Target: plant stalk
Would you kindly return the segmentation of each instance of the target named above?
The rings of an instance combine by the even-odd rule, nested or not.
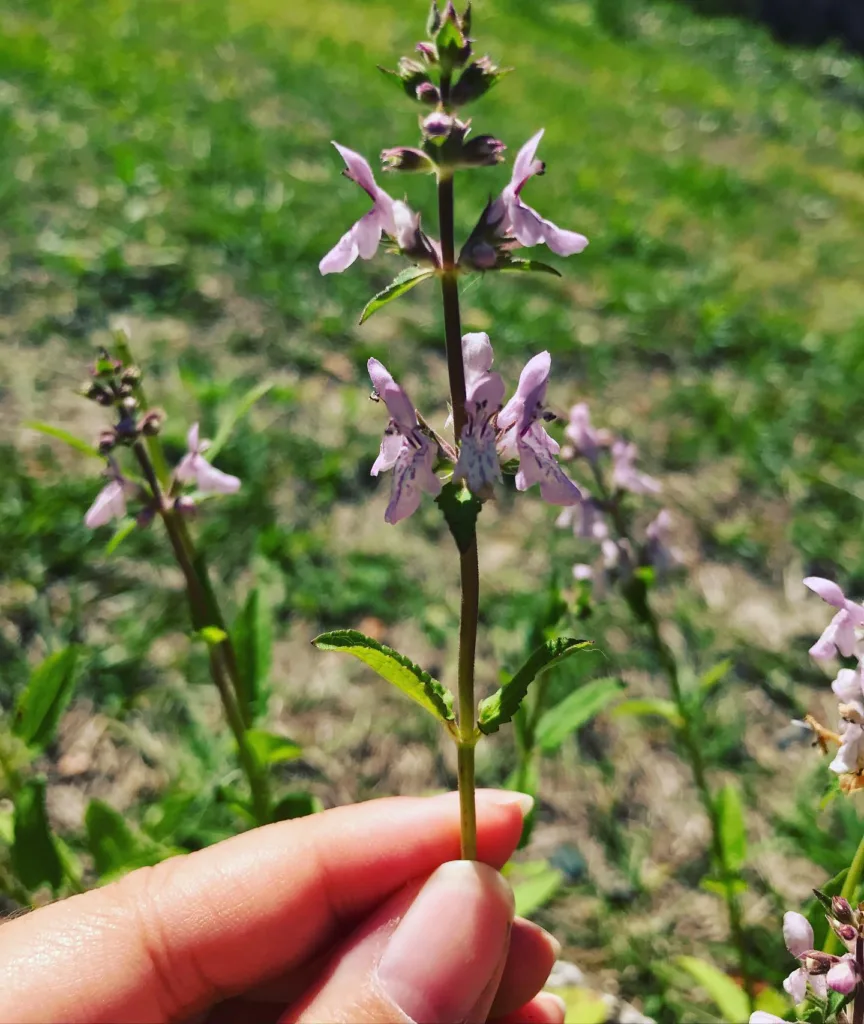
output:
[[[856,941],[856,963],[858,971],[858,983],[855,992],[853,1011],[853,1020],[852,1024],[864,1024],[864,984],[862,984],[862,978],[864,978],[864,938],[859,935]]]
[[[622,587],[622,593],[635,619],[646,627],[655,653],[666,675],[673,701],[681,723],[677,731],[710,827],[712,855],[720,873],[733,941],[738,955],[738,964],[744,988],[752,1011],[755,1004],[755,993],[748,955],[740,900],[734,888],[735,874],[730,868],[722,837],[720,816],[708,782],[706,769],[696,729],[681,685],[677,661],[673,652],[661,635],[660,625],[644,586],[637,591],[633,586]],[[590,460],[591,468],[604,508],[608,512],[619,540],[630,540],[628,526],[620,504],[610,492],[596,462]]]
[[[193,544],[185,525],[176,511],[166,506],[160,480],[151,458],[149,448],[138,439],[132,449],[151,490],[177,562],[184,576],[192,621],[195,628],[216,627],[227,633],[222,616],[210,587],[199,575]],[[208,644],[210,673],[219,693],[227,721],[237,744],[239,760],[250,788],[255,819],[261,825],[270,821],[270,797],[267,777],[258,764],[246,736],[247,723],[239,702],[238,678],[232,673],[236,671],[236,660],[231,642],[229,637],[217,643]]]
[[[463,859],[477,859],[474,747],[476,743],[474,678],[479,606],[479,569],[476,530],[464,549],[460,549],[460,576],[461,590],[458,669],[459,738],[458,743],[458,784],[460,796],[461,854]],[[466,421],[465,404],[466,392],[461,340],[461,321],[454,249],[454,190],[452,173],[441,173],[438,183],[438,205],[443,264],[441,278],[446,353],[455,435],[458,443]]]
[[[844,882],[841,892],[841,896],[846,899],[854,906],[856,893],[859,887],[864,871],[864,836],[862,836]],[[841,951],[842,945],[840,940],[833,930],[829,928],[828,935],[825,945],[825,952],[836,954]],[[864,1005],[861,1010],[864,1012]]]

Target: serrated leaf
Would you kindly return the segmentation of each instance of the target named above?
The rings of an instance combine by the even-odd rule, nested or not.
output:
[[[690,985],[692,978],[710,996],[721,1012],[722,1019],[731,1022],[746,1021],[749,1017],[749,1002],[745,992],[727,975],[709,963],[690,956],[678,956],[674,964],[689,976],[685,982],[682,978],[682,984]]]
[[[103,880],[135,868],[153,865],[171,855],[174,851],[153,842],[147,837],[132,830],[120,813],[101,801],[91,799],[85,815],[85,824],[89,851],[93,857],[96,870]]]
[[[352,655],[365,663],[384,679],[395,686],[435,717],[446,724],[455,721],[452,693],[430,675],[400,653],[355,630],[337,630],[318,636],[311,642],[321,650],[341,651]]]
[[[247,741],[259,763],[263,766],[294,760],[301,755],[302,749],[300,745],[286,737],[280,736],[265,730],[253,729],[246,731],[245,736]]]
[[[731,782],[722,788],[715,798],[719,820],[720,836],[728,869],[736,874],[746,862],[747,850],[746,825],[740,795],[736,787]]]
[[[56,891],[61,885],[63,874],[62,863],[49,825],[45,804],[45,779],[30,778],[16,793],[14,811],[14,836],[11,853],[13,867],[21,883],[32,892],[46,884]]]
[[[41,421],[27,421],[23,426],[61,441],[82,454],[99,459],[103,458],[96,448],[67,431],[63,429]]]
[[[243,687],[242,702],[248,711],[250,723],[265,712],[269,695],[268,684],[272,661],[272,637],[273,633],[272,612],[260,589],[256,587],[250,592],[242,609],[238,614],[232,626],[232,636],[241,683]]]
[[[18,700],[12,732],[28,745],[43,748],[51,741],[60,719],[73,694],[76,678],[76,670],[79,648],[72,645],[47,657],[41,664],[34,669],[26,686]]]
[[[123,518],[116,528],[114,534],[106,545],[104,551],[105,555],[109,556],[114,553],[123,541],[135,530],[137,523],[134,518]]]
[[[537,726],[536,741],[544,752],[550,753],[556,750],[567,737],[587,723],[603,710],[624,688],[623,681],[614,677],[604,677],[586,683],[570,693],[560,703],[543,714]]]
[[[260,382],[245,393],[220,422],[215,438],[211,442],[207,450],[207,460],[211,462],[216,456],[227,441],[238,421],[248,414],[254,405],[274,387],[275,381],[266,380]]]
[[[562,276],[560,272],[555,268],[547,264],[535,260],[511,259],[505,263],[494,268],[501,272],[534,273],[543,273],[558,277]]]
[[[435,269],[416,266],[411,266],[402,271],[387,287],[373,297],[364,308],[359,320],[361,325],[381,308],[404,294],[423,281],[435,275]]]
[[[439,495],[435,500],[442,512],[459,551],[463,553],[468,550],[476,535],[476,522],[483,503],[460,484],[448,483],[443,486]]]
[[[673,701],[660,698],[641,698],[625,701],[617,705],[612,712],[613,717],[630,716],[657,716],[665,719],[678,729],[683,724],[682,719]]]
[[[501,725],[511,721],[526,695],[529,687],[536,677],[562,661],[573,653],[593,646],[591,641],[564,637],[545,642],[533,652],[519,670],[491,696],[480,702],[478,726],[482,733],[491,734],[498,730]]]

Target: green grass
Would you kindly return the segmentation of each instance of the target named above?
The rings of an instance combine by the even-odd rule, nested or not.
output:
[[[190,410],[198,410],[208,437],[232,403],[263,377],[275,385],[221,452],[220,467],[244,478],[242,493],[201,516],[200,530],[219,574],[239,601],[252,576],[266,581],[281,638],[372,619],[382,628],[403,629],[447,670],[455,612],[441,525],[430,508],[393,532],[371,522],[365,503],[382,488],[368,477],[382,424],[380,410],[366,402],[365,360],[374,353],[407,379],[418,405],[443,414],[442,327],[436,292],[424,285],[359,328],[358,312],[402,265],[389,256],[322,280],[316,262],[367,205],[361,192],[342,178],[331,138],[373,157],[385,146],[416,144],[415,108],[374,66],[391,65],[419,39],[425,13],[420,0],[197,0],[6,0],[0,7],[0,320],[3,420],[0,455],[0,651],[4,707],[44,648],[83,635],[97,652],[83,685],[96,707],[120,718],[140,716],[157,733],[186,702],[185,684],[206,681],[204,659],[177,632],[186,610],[167,582],[168,556],[156,531],[139,531],[111,559],[79,520],[98,486],[93,464],[16,428],[31,416],[95,435],[99,416],[69,394],[113,317],[130,316],[151,392],[167,409],[171,453],[179,454]],[[511,154],[541,125],[547,172],[525,195],[542,213],[592,239],[584,255],[557,262],[562,281],[479,276],[463,287],[465,327],[488,330],[508,380],[532,352],[550,348],[556,372],[551,398],[557,409],[588,396],[598,421],[634,436],[689,523],[698,560],[727,566],[777,590],[789,565],[863,584],[864,295],[859,282],[864,213],[864,67],[838,51],[785,51],[752,25],[700,19],[673,5],[576,0],[479,0],[474,17],[482,49],[516,71],[472,110],[475,130],[502,136]],[[767,692],[782,718],[807,708],[818,675],[805,664],[806,638],[783,650],[707,614],[701,587],[677,588],[668,602],[695,670],[731,654],[738,690],[714,696],[722,725],[706,753],[714,767],[734,770],[767,819],[776,808],[766,789],[790,796],[794,778],[753,763],[752,710],[734,694]],[[550,557],[567,569],[574,552],[545,513],[505,497],[495,518],[505,543],[526,553],[486,590],[487,682],[515,652]],[[616,946],[615,896],[606,891],[596,919],[556,921],[578,951],[607,942],[631,996],[656,983],[637,952]],[[618,873],[632,883],[647,825],[619,794],[592,819]],[[457,221],[463,237],[509,170],[465,173],[457,182]],[[599,785],[614,786],[614,739],[604,734],[561,756]],[[207,754],[206,714],[194,709],[177,771],[211,771],[228,745]],[[637,674],[652,668],[613,612],[601,612],[589,629],[613,636],[613,655]],[[435,234],[431,179],[408,177],[384,182],[394,195],[406,193]],[[508,775],[507,746],[491,747],[480,767],[492,783]],[[777,831],[799,839],[813,827],[786,807]],[[387,783],[364,769],[353,796],[378,793]],[[312,693],[308,723],[342,697]],[[817,861],[831,843],[819,829],[805,853]],[[276,665],[276,689],[292,677],[293,657]],[[654,895],[649,884],[637,896],[638,913],[651,913]],[[760,890],[778,912],[784,897],[762,878]],[[177,642],[155,658],[153,638],[165,632]],[[403,729],[399,704],[380,732]],[[653,989],[652,1012],[675,1015]],[[439,765],[426,785],[448,781]],[[348,759],[367,742],[354,736]]]

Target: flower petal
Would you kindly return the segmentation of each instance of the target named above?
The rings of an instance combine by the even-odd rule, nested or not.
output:
[[[367,368],[376,392],[385,403],[391,417],[404,435],[419,426],[415,408],[406,393],[396,382],[388,370],[376,359],[370,358],[367,363]]]
[[[376,477],[380,472],[389,470],[395,465],[402,447],[406,443],[404,437],[395,430],[386,430],[383,436],[378,456],[369,474]]]
[[[175,469],[174,474],[176,480],[182,483],[191,483],[197,480],[197,467],[199,461],[203,461],[201,455],[196,451],[190,451],[182,458]]]
[[[346,176],[356,183],[368,193],[374,201],[377,197],[379,190],[369,163],[358,153],[333,141],[332,145],[336,148],[346,165]]]
[[[197,453],[200,449],[199,424],[196,422],[191,425],[187,434],[187,448],[189,453]]]
[[[751,1013],[748,1024],[785,1024],[784,1019],[768,1012],[759,1010]]]
[[[581,501],[582,495],[578,488],[561,469],[554,455],[533,430],[517,441],[520,460],[520,467],[515,480],[517,490],[524,491],[535,483],[540,485],[541,497],[550,504],[563,505],[576,505]]]
[[[441,482],[435,475],[432,469],[435,457],[435,451],[427,441],[416,449],[409,445],[405,445],[400,452],[394,468],[391,496],[385,515],[385,521],[393,525],[414,513],[419,506],[424,491],[436,496],[441,490]]]
[[[796,1005],[802,1002],[806,996],[807,980],[807,976],[803,970],[799,968],[788,975],[783,984],[783,988],[790,996]]]
[[[864,695],[860,668],[856,670],[850,669],[840,669],[831,686],[832,690],[841,702],[860,701]]]
[[[122,518],[126,513],[126,501],[123,483],[117,480],[112,480],[100,491],[95,500],[85,515],[84,522],[88,528],[93,529],[106,524],[116,518]]]
[[[494,432],[486,425],[479,429],[463,428],[459,457],[453,472],[453,481],[464,480],[473,495],[483,498],[489,497],[495,483],[502,480]]]
[[[783,936],[786,947],[790,954],[797,957],[814,948],[814,933],[808,919],[799,913],[790,911],[785,913],[783,921]]]
[[[195,478],[197,487],[200,492],[207,494],[234,494],[240,489],[241,481],[236,477],[225,473],[214,467],[201,456],[197,456],[195,467]]]
[[[846,600],[845,596],[839,585],[832,581],[824,578],[816,577],[808,577],[803,580],[804,585],[806,586],[828,603],[839,609],[843,607]]]
[[[532,357],[522,370],[516,392],[500,413],[498,419],[498,428],[505,430],[518,423],[517,433],[524,432],[536,416],[539,407],[544,402],[551,366],[551,357],[549,351],[544,351]]]
[[[535,159],[537,149],[546,129],[541,129],[520,148],[515,160],[511,180],[511,188],[517,193],[529,178],[543,171],[544,166],[542,162]]]
[[[844,995],[850,994],[858,984],[858,974],[854,959],[847,954],[827,972],[826,979],[827,987]]]

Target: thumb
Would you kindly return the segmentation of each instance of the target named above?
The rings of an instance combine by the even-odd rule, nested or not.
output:
[[[423,883],[415,883],[386,902],[339,950],[312,991],[282,1017],[281,1022],[349,1021],[354,1022],[439,1022],[445,1024],[485,1022],[499,984],[507,956],[514,913],[513,893],[497,871],[479,862],[456,861],[443,864]]]

